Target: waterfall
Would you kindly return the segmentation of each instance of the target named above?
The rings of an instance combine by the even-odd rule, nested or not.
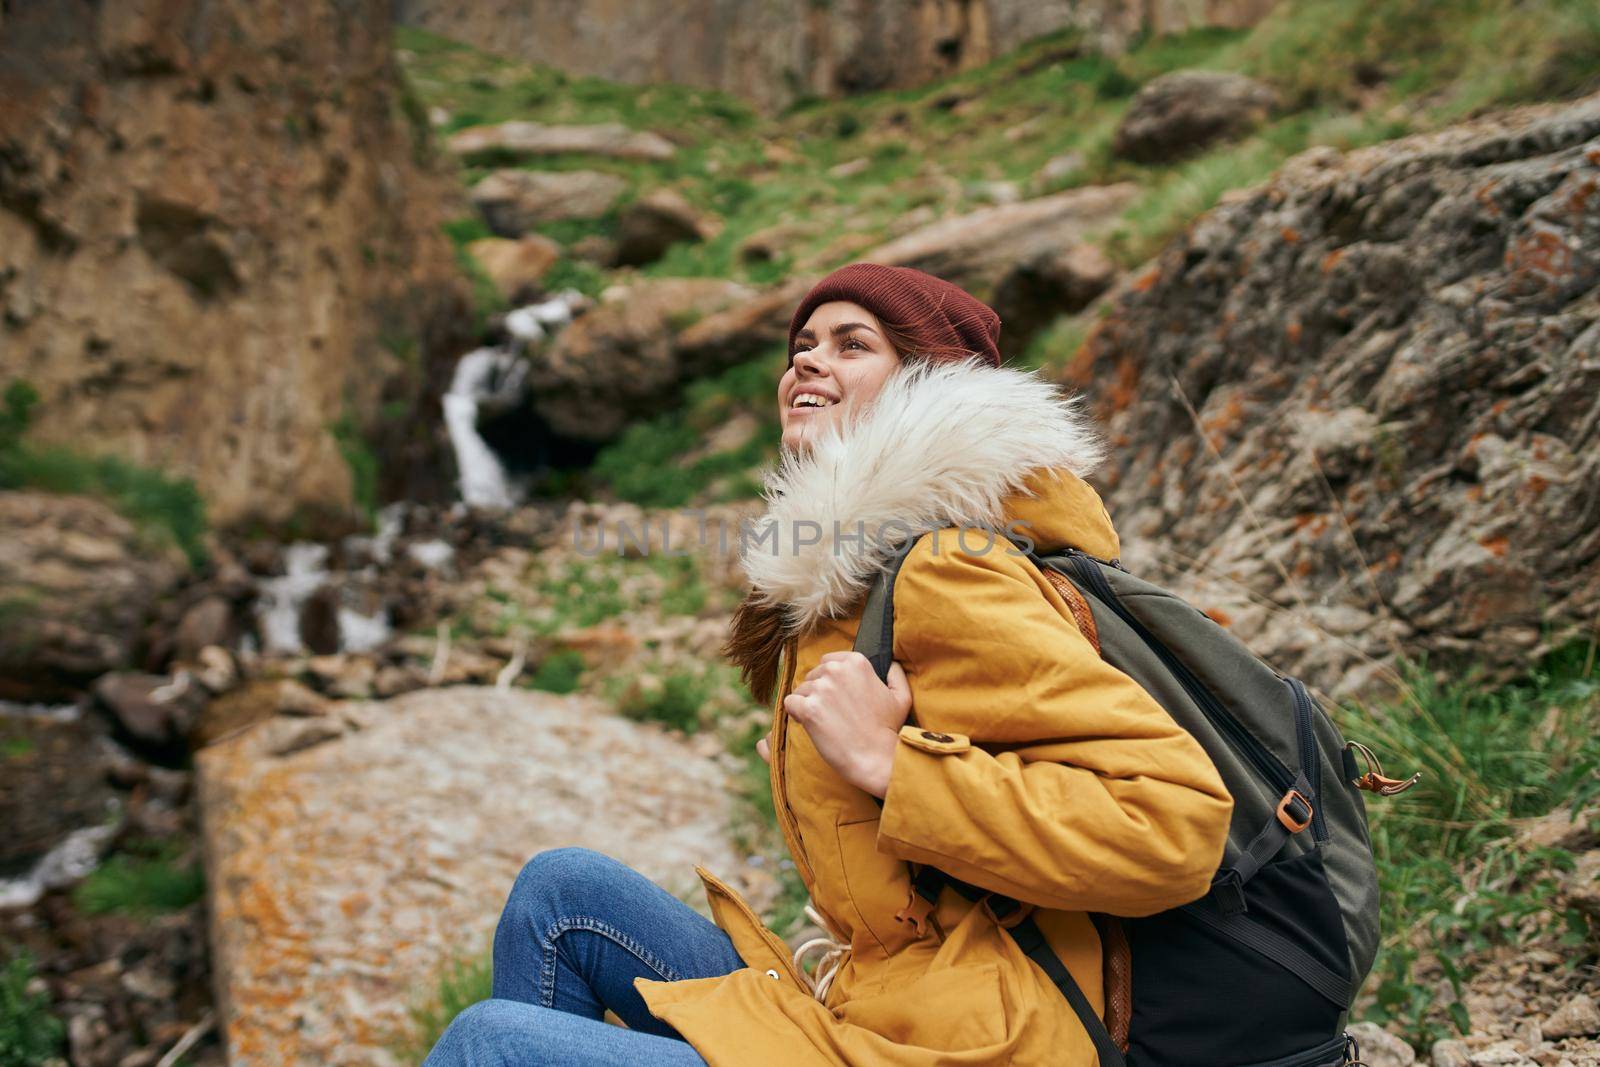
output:
[[[513,310],[505,316],[505,326],[512,339],[506,344],[475,349],[460,358],[442,402],[446,425],[457,462],[460,498],[467,506],[503,509],[515,506],[520,494],[509,478],[504,464],[479,434],[478,425],[482,413],[510,410],[525,399],[527,365],[521,356],[526,347],[540,343],[572,320],[574,312],[588,300],[576,290],[566,289],[544,301]]]
[[[477,424],[480,407],[500,389],[520,387],[521,369],[525,366],[514,352],[504,348],[478,348],[462,357],[456,367],[450,388],[443,398],[444,416],[457,463],[461,499],[471,507],[510,508],[515,502],[504,465],[479,434]]]
[[[300,633],[300,613],[302,605],[327,579],[328,546],[309,542],[289,544],[284,552],[284,575],[265,579],[259,583],[258,620],[265,653],[295,654],[304,651]]]
[[[262,641],[261,653],[293,655],[306,651],[300,630],[301,612],[305,602],[332,578],[327,565],[330,553],[329,545],[299,541],[286,547],[284,554],[285,570],[284,575],[262,579],[258,587],[257,615]],[[348,652],[368,651],[379,646],[391,636],[392,630],[387,612],[381,609],[370,617],[341,604],[337,611],[340,650]],[[380,538],[379,545],[386,557],[394,533],[391,529],[387,540]]]

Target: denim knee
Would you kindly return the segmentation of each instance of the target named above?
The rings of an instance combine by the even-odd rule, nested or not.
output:
[[[561,916],[574,907],[582,908],[602,894],[608,885],[614,885],[618,871],[627,869],[617,861],[598,852],[580,847],[565,847],[539,852],[523,866],[512,888],[501,918],[501,924],[546,926],[552,918]]]
[[[527,1024],[522,1015],[528,1006],[502,1000],[485,1000],[471,1005],[458,1014],[443,1033],[425,1062],[423,1067],[510,1067],[512,1054],[519,1046],[518,1036],[526,1030]]]

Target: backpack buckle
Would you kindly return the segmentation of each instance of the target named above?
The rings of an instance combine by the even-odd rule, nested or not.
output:
[[[1292,834],[1301,832],[1310,825],[1314,812],[1311,802],[1296,789],[1291,788],[1277,804],[1276,815],[1280,823]]]

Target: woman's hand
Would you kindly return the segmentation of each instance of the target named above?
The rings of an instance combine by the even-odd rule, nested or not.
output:
[[[867,658],[856,651],[827,653],[783,702],[784,710],[803,726],[822,758],[847,781],[876,797],[884,798],[888,788],[898,734],[910,712],[912,699],[905,673],[898,663],[891,663],[886,684],[879,681]],[[758,752],[768,743],[764,738],[758,745]]]

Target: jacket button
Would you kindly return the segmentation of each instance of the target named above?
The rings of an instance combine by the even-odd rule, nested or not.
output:
[[[924,730],[921,737],[929,741],[941,743],[948,743],[953,741],[954,739],[950,734],[940,733]]]
[[[766,976],[772,979],[777,980],[781,979],[780,973],[774,969],[769,969],[765,972]]]

